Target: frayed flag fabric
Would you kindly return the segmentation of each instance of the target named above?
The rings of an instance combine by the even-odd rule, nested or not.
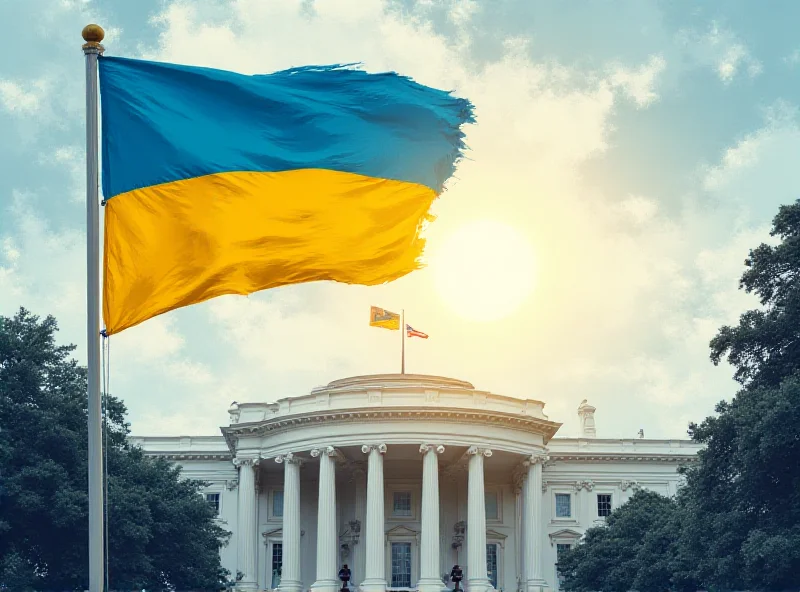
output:
[[[117,333],[162,313],[226,294],[247,294],[284,285],[325,280],[370,286],[393,281],[419,268],[425,240],[419,236],[431,206],[465,151],[463,124],[474,122],[472,103],[447,92],[427,87],[395,73],[370,74],[350,66],[313,66],[254,76],[212,69],[114,57],[99,57],[102,130],[102,186],[105,203],[103,313],[106,335]]]
[[[418,337],[424,339],[428,339],[429,335],[420,331],[416,330],[407,324],[406,327],[407,337]]]

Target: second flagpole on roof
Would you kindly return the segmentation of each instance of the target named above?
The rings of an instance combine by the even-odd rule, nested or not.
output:
[[[401,309],[401,346],[401,374],[405,374],[405,346],[406,330],[404,318],[404,309]]]

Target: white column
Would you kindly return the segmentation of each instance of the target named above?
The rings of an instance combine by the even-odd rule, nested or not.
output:
[[[524,489],[524,546],[525,552],[524,563],[527,592],[543,592],[548,586],[543,578],[542,563],[542,541],[543,533],[541,521],[542,505],[542,466],[549,458],[544,455],[533,455],[524,463],[527,467],[526,485]]]
[[[300,518],[300,471],[302,460],[291,453],[275,458],[276,463],[284,463],[284,499],[282,533],[282,564],[279,588],[282,592],[301,592],[303,588],[301,577],[300,548],[301,535]]]
[[[320,465],[319,472],[319,483],[317,533],[316,581],[310,588],[316,592],[336,592],[338,588],[338,577],[337,560],[338,538],[336,530],[336,517],[335,458],[337,452],[332,446],[311,450],[311,456],[319,458]]]
[[[351,583],[351,587],[355,586],[356,582],[362,582],[365,578],[365,552],[366,548],[363,537],[366,520],[367,492],[366,473],[364,469],[359,466],[355,469],[353,483],[355,491],[355,519],[360,526],[358,541],[354,547],[352,554],[353,561],[350,567],[353,580]]]
[[[488,578],[486,547],[485,490],[484,483],[484,457],[492,456],[492,450],[473,446],[466,451],[470,455],[468,471],[468,508],[467,531],[467,592],[484,592],[493,588]]]
[[[383,463],[383,456],[386,452],[387,448],[385,444],[362,446],[362,452],[368,455],[367,496],[367,503],[365,533],[366,560],[364,579],[361,584],[360,589],[365,592],[385,592],[387,585],[385,577],[385,525]]]
[[[440,499],[438,473],[438,455],[444,452],[444,447],[440,445],[436,446],[425,444],[420,446],[420,452],[423,456],[422,497],[421,520],[420,562],[420,577],[417,588],[419,592],[441,592],[443,585],[440,574],[440,551],[439,547],[440,537],[440,520],[439,505]]]
[[[237,585],[237,589],[248,590],[257,589],[256,557],[256,544],[257,534],[256,511],[255,468],[259,463],[259,458],[238,458],[233,461],[239,468],[238,503],[238,537],[237,570],[244,575]]]

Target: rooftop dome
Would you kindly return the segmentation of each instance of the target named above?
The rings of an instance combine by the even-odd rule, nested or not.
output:
[[[344,378],[330,382],[328,385],[315,388],[312,393],[342,389],[351,389],[378,387],[407,387],[411,385],[417,388],[458,389],[475,390],[473,385],[469,382],[446,377],[416,374],[376,374]]]

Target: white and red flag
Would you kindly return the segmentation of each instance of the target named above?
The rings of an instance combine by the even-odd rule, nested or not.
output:
[[[429,336],[427,334],[420,331],[416,330],[412,327],[410,325],[406,324],[407,337],[418,337],[424,339],[428,339]]]

